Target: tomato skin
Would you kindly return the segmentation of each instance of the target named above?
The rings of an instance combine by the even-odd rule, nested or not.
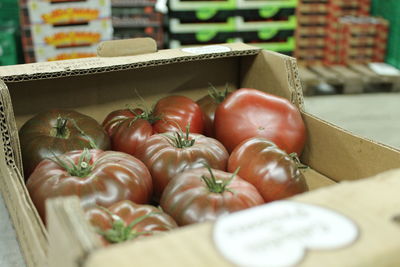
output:
[[[135,118],[138,114],[142,114],[144,110],[137,108],[132,110],[130,109],[121,109],[113,111],[107,115],[102,124],[108,135],[111,136],[116,127],[122,122],[126,120],[127,119],[131,119]]]
[[[164,134],[156,134],[147,139],[146,143],[139,147],[135,156],[142,161],[143,161],[150,171],[153,181],[154,195],[156,200],[158,200],[169,181],[178,174],[188,169],[203,167],[205,162],[206,163],[213,168],[222,170],[226,169],[229,154],[221,143],[215,139],[192,133],[188,136],[190,140],[195,139],[195,142],[193,146],[184,148],[179,148],[173,145],[169,139]],[[174,133],[166,133],[171,135]]]
[[[66,196],[75,195],[79,197],[83,208],[90,207],[96,205],[107,207],[118,201],[127,199],[139,204],[143,204],[148,203],[151,198],[152,192],[152,180],[149,172],[146,166],[140,161],[132,156],[122,152],[95,150],[89,150],[91,157],[89,164],[94,164],[91,172],[84,177],[79,177],[71,175],[62,167],[57,163],[50,159],[43,160],[37,167],[28,180],[26,185],[32,200],[43,220],[45,219],[45,200],[51,198],[61,196]],[[69,159],[76,163],[83,152],[81,149],[76,151],[71,151],[58,157],[64,160]]]
[[[198,168],[185,171],[172,179],[165,189],[160,202],[162,209],[173,217],[177,223],[181,226],[213,220],[222,215],[226,214],[263,204],[264,200],[255,187],[236,175],[227,187],[232,191],[225,191],[221,193],[212,193],[200,176],[210,176],[208,168]],[[217,180],[225,181],[231,178],[232,174],[222,171],[213,169],[212,171]]]
[[[127,226],[142,216],[148,215],[149,216],[136,224],[131,228],[133,232],[138,233],[151,232],[153,233],[145,233],[139,237],[148,236],[162,232],[168,231],[177,227],[176,223],[170,215],[153,206],[149,205],[137,204],[128,200],[122,200],[106,208],[106,209],[98,207],[92,207],[85,210],[86,219],[96,228],[105,231],[111,229],[114,221],[112,214],[117,216],[123,221],[125,226]],[[99,235],[104,245],[108,245],[112,243],[101,235]]]
[[[206,136],[213,137],[214,135],[214,128],[213,124],[214,124],[215,111],[219,103],[215,102],[213,98],[209,95],[207,95],[196,101],[196,103],[200,106],[203,113],[204,129],[204,133]]]
[[[238,175],[255,186],[261,194],[266,202],[278,200],[308,191],[308,187],[304,177],[291,157],[274,144],[263,138],[255,137],[246,140],[239,144],[230,155],[228,163],[228,171],[233,172],[240,166]]]
[[[79,128],[88,136],[92,139],[99,149],[106,150],[110,148],[110,142],[109,138],[104,130],[98,122],[92,118],[88,116],[72,110],[58,109],[51,110],[39,113],[30,119],[23,125],[19,131],[19,135],[22,155],[24,168],[25,179],[27,179],[39,163],[44,159],[56,155],[60,155],[72,150],[78,150],[86,148],[92,148],[87,137],[83,136],[74,125],[71,119],[75,121]],[[65,128],[67,132],[67,136],[63,138],[55,136],[54,132],[57,122],[58,115],[68,119]]]
[[[300,113],[297,108],[286,99],[254,89],[246,88],[242,88],[231,93],[218,107],[216,111],[214,123],[216,138],[221,141],[230,152],[241,142],[249,138],[259,136],[271,141],[288,153],[296,152],[300,156],[304,146],[306,137],[306,129]]]
[[[138,115],[142,114],[144,110],[138,109],[131,110],[127,109],[117,110],[110,113],[105,119],[102,124],[106,131],[110,137],[112,150],[124,152],[133,155],[139,145],[145,142],[147,138],[154,134],[153,127],[150,121],[145,119],[138,118]]]
[[[188,97],[176,95],[171,95],[173,96],[168,96],[161,99],[157,102],[154,108],[153,113],[154,116],[161,118],[153,124],[155,133],[161,133],[175,131],[184,131],[186,126],[190,124],[190,132],[202,134],[204,129],[203,114],[198,104]]]
[[[215,112],[219,104],[226,98],[229,93],[228,88],[224,91],[218,91],[215,87],[211,87],[208,94],[197,100],[196,102],[200,107],[203,112],[204,130],[204,135],[211,137],[215,137],[214,128],[214,124]]]

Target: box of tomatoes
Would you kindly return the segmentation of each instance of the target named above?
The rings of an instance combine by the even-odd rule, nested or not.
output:
[[[0,67],[0,121],[1,127],[0,188],[14,225],[22,252],[28,267],[57,266],[186,266],[322,266],[396,266],[400,261],[397,251],[400,247],[399,204],[398,189],[400,185],[400,151],[355,135],[310,114],[305,109],[296,62],[293,58],[240,43],[157,51],[154,40],[146,38],[105,42],[98,48],[99,57]]]

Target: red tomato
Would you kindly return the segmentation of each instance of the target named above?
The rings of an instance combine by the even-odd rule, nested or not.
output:
[[[234,149],[229,158],[228,165],[228,171],[233,171],[240,167],[238,175],[255,186],[261,194],[266,202],[282,199],[307,191],[308,187],[303,176],[292,157],[272,143],[263,138],[258,137],[245,140]]]
[[[137,203],[142,204],[149,202],[152,194],[152,180],[149,172],[147,168],[141,161],[130,155],[121,152],[93,150],[72,151],[56,158],[43,160],[37,167],[28,180],[27,185],[31,198],[43,220],[45,219],[45,200],[51,198],[61,196],[77,195],[80,198],[83,208],[98,205],[107,207],[121,200],[130,200]]]
[[[134,239],[139,237],[153,235],[161,232],[168,231],[177,227],[176,222],[167,214],[154,206],[137,204],[128,200],[124,200],[114,204],[107,208],[101,207],[93,207],[86,210],[85,213],[86,217],[91,224],[91,225],[95,227],[103,242],[106,245],[113,243],[118,243]]]
[[[134,155],[138,145],[139,145],[145,142],[147,138],[154,134],[152,123],[154,123],[157,119],[153,115],[143,111],[142,109],[125,109],[121,110],[117,110],[110,113],[103,122],[103,126],[110,137],[112,150],[119,151]]]
[[[190,169],[172,179],[165,189],[160,202],[162,209],[167,213],[171,215],[180,226],[214,220],[219,216],[252,207],[264,203],[263,199],[255,187],[238,176],[234,174],[218,170],[204,168]]]
[[[86,148],[96,148],[106,150],[110,149],[110,140],[106,133],[99,123],[94,119],[88,116],[72,110],[62,109],[54,109],[39,113],[30,119],[23,125],[19,131],[19,135],[24,169],[25,179],[29,177],[39,163],[44,159],[56,155],[60,155],[72,150],[78,150]]]
[[[190,134],[182,135],[175,131],[175,140],[172,133],[167,133],[171,136],[168,137],[164,134],[157,134],[149,137],[144,145],[139,147],[135,156],[144,162],[149,169],[153,179],[154,191],[156,201],[160,197],[165,187],[172,178],[178,174],[188,169],[194,168],[203,167],[204,162],[213,168],[218,169],[225,170],[229,154],[221,143],[215,139],[209,138],[199,134]]]
[[[223,91],[218,91],[215,87],[211,87],[208,94],[205,96],[196,101],[196,102],[200,107],[203,112],[204,130],[204,134],[207,136],[213,137],[215,136],[214,131],[214,124],[215,112],[218,106],[227,96],[229,92],[227,88]]]
[[[184,96],[173,95],[165,97],[159,100],[156,104],[153,111],[153,115],[160,118],[162,118],[154,123],[154,128],[155,132],[160,133],[168,132],[173,131],[183,131],[187,125],[190,125],[190,133],[203,133],[204,127],[203,114],[198,104],[189,98]]]
[[[230,94],[218,107],[216,111],[214,123],[216,138],[221,141],[230,152],[241,142],[249,138],[259,136],[271,141],[279,147],[289,153],[295,152],[300,155],[304,146],[306,137],[305,127],[300,113],[298,109],[286,99],[254,89],[242,88]]]

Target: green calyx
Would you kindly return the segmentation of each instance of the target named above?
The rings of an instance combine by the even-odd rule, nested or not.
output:
[[[130,126],[136,121],[139,119],[142,119],[147,121],[151,124],[152,124],[161,119],[159,116],[155,116],[151,111],[145,110],[141,113],[137,113],[134,109],[129,108],[129,111],[136,116],[134,118],[130,123]]]
[[[97,149],[98,147],[95,143],[93,139],[88,135],[79,127],[74,119],[70,118],[64,118],[59,115],[56,121],[56,125],[51,129],[50,134],[50,135],[55,137],[64,139],[68,139],[70,135],[70,131],[67,126],[67,122],[71,122],[72,125],[79,133],[81,135],[88,140],[90,147],[94,149]]]
[[[176,131],[173,136],[169,135],[166,135],[172,145],[178,148],[185,148],[192,147],[195,143],[195,139],[190,139],[190,134],[189,130],[190,128],[190,124],[185,127],[186,129],[185,133],[184,133],[180,130],[181,131]]]
[[[299,158],[296,152],[293,152],[289,154],[289,156],[296,165],[298,169],[308,169],[309,167],[309,166],[302,163]]]
[[[113,243],[119,243],[134,239],[142,235],[149,234],[153,234],[153,231],[148,231],[138,232],[133,229],[136,225],[149,217],[153,216],[160,213],[155,212],[151,212],[145,215],[139,217],[134,220],[128,225],[126,226],[124,222],[118,215],[114,214],[107,210],[103,208],[106,212],[110,214],[113,219],[112,228],[105,231],[98,229],[97,232],[105,238],[108,242]]]
[[[214,101],[214,102],[218,104],[223,102],[229,93],[228,86],[228,85],[225,86],[225,90],[221,91],[217,90],[210,82],[209,87],[208,93],[210,96]]]
[[[56,124],[51,130],[50,135],[59,138],[66,139],[68,138],[70,133],[68,127],[66,126],[68,122],[68,118],[64,118],[59,115],[57,118],[56,123]]]
[[[91,163],[90,164],[91,159],[91,155],[88,149],[84,149],[82,153],[79,158],[78,163],[75,163],[72,159],[68,158],[64,160],[55,155],[54,154],[54,158],[48,158],[51,160],[56,163],[63,168],[72,176],[83,178],[90,174],[95,164]]]
[[[228,180],[221,180],[216,178],[213,173],[209,165],[205,163],[205,167],[209,170],[210,175],[209,177],[204,175],[201,176],[201,179],[204,181],[208,188],[210,192],[222,194],[226,191],[234,193],[231,189],[228,188],[228,186],[231,182],[233,178],[238,174],[239,169],[238,167]]]

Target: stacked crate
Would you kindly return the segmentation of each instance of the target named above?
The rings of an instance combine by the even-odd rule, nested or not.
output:
[[[244,42],[266,49],[286,54],[291,55],[294,49],[294,33],[296,25],[295,9],[296,11],[297,0],[280,0],[276,1],[272,0],[237,0],[237,22],[236,26],[238,37]]]
[[[22,0],[21,4],[22,10],[22,39],[25,59],[26,63],[33,62],[48,61],[69,59],[96,56],[97,44],[101,41],[112,40],[111,5],[109,0],[60,1],[55,0],[54,2],[43,0]]]
[[[20,42],[19,21],[19,9],[17,0],[0,0],[0,65],[10,65],[18,63],[18,54]]]
[[[298,60],[299,63],[309,65],[322,64],[324,60],[326,44],[328,21],[328,1],[314,0],[299,0],[296,12],[297,20],[297,26],[295,34],[296,46],[294,55]]]
[[[215,1],[192,1],[170,0],[170,47],[178,47],[188,45],[199,45],[240,41],[244,42],[267,49],[287,54],[291,54],[294,49],[294,40],[293,36],[296,25],[295,11],[297,0],[237,0]]]
[[[374,0],[372,7],[372,13],[373,15],[382,17],[389,21],[389,35],[387,45],[386,62],[400,69],[400,0]]]
[[[298,22],[298,26],[296,30],[296,43],[295,56],[300,64],[306,65],[325,64],[331,65],[340,63],[339,52],[340,39],[339,32],[340,17],[351,16],[366,16],[369,14],[370,0],[299,0],[296,13]]]
[[[236,0],[206,1],[169,0],[169,46],[172,48],[196,44],[207,44],[231,42],[234,41],[235,35],[235,16]]]
[[[350,16],[348,17],[342,17],[339,21],[339,29],[338,33],[339,37],[338,60],[338,64],[359,64],[373,62],[383,62],[386,54],[386,46],[388,35],[388,22],[385,20],[380,18],[364,17],[354,17]]]
[[[114,30],[114,39],[123,39],[141,37],[150,37],[157,41],[158,48],[163,48],[165,43],[164,38],[164,18],[162,13],[156,11],[156,0],[111,0],[112,8],[112,22]]]
[[[340,17],[351,16],[368,16],[370,9],[370,0],[328,0],[328,17],[327,38],[326,40],[327,44],[325,48],[325,58],[324,63],[328,65],[340,64],[340,57],[339,53],[340,47],[340,28],[341,30],[340,21]]]

